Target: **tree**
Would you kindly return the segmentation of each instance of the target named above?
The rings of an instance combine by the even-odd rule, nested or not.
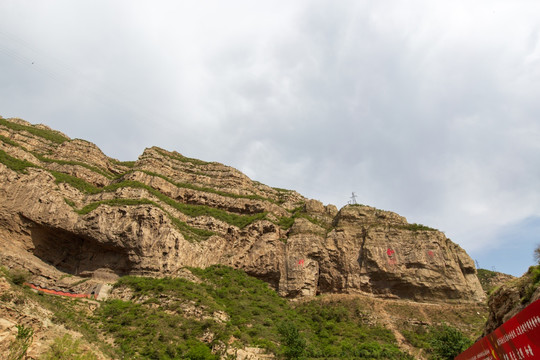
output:
[[[432,329],[432,336],[429,342],[433,353],[431,358],[435,360],[440,360],[453,359],[468,348],[473,342],[458,330],[447,325],[443,324]]]
[[[295,325],[290,322],[284,321],[278,326],[278,330],[281,336],[282,344],[282,352],[286,359],[298,359],[302,358],[305,353],[306,344],[305,340],[299,332]]]
[[[536,249],[534,251],[534,258],[536,262],[540,265],[540,245],[538,245]]]

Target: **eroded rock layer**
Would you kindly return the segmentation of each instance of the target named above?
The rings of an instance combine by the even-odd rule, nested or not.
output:
[[[204,267],[214,264],[223,264],[238,268],[269,283],[286,297],[315,295],[321,293],[367,293],[420,300],[447,300],[479,301],[484,296],[472,261],[465,251],[437,230],[409,223],[397,214],[361,205],[345,207],[341,209],[305,198],[294,191],[273,188],[254,181],[235,169],[221,164],[193,159],[155,147],[146,149],[136,162],[121,162],[106,156],[94,145],[84,140],[72,139],[43,125],[31,125],[21,119],[0,119],[0,257],[27,268],[38,276],[56,278],[61,272],[90,277],[132,274],[159,276],[175,276],[186,266]]]

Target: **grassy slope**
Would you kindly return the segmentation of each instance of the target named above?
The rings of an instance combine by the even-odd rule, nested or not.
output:
[[[471,306],[454,307],[404,302],[341,295],[323,297],[297,302],[291,302],[278,296],[267,284],[240,271],[221,266],[215,266],[205,269],[190,269],[203,282],[197,283],[183,279],[127,277],[121,278],[116,286],[119,293],[128,288],[133,294],[129,301],[113,299],[101,303],[95,311],[89,312],[87,302],[45,295],[38,295],[23,287],[19,289],[20,298],[38,302],[45,308],[53,312],[53,321],[81,333],[85,341],[94,344],[104,353],[113,358],[146,359],[174,359],[179,358],[214,359],[210,349],[241,348],[248,346],[262,347],[280,357],[294,358],[295,353],[307,358],[380,359],[413,359],[400,350],[393,334],[380,320],[380,311],[392,315],[394,323],[415,347],[428,348],[435,329],[427,324],[428,319],[434,324],[446,323],[467,330],[469,334],[478,332],[466,325],[479,323]],[[110,345],[102,339],[114,339],[114,345]],[[227,318],[220,320],[216,314],[227,314]],[[200,313],[193,316],[194,309]]]

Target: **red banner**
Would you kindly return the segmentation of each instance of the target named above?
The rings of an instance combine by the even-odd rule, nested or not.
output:
[[[540,359],[540,300],[537,300],[528,306],[491,333],[478,341],[464,352],[456,357],[455,360],[487,360],[491,359],[502,360],[511,360]]]

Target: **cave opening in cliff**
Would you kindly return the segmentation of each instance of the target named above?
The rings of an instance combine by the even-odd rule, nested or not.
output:
[[[55,267],[59,270],[73,275],[84,276],[91,276],[93,272],[99,269],[109,269],[117,275],[124,275],[128,273],[132,266],[127,256],[117,249],[105,247],[93,239],[66,231],[66,230],[51,227],[32,222],[29,228],[33,248],[31,251],[34,255],[43,261]]]

